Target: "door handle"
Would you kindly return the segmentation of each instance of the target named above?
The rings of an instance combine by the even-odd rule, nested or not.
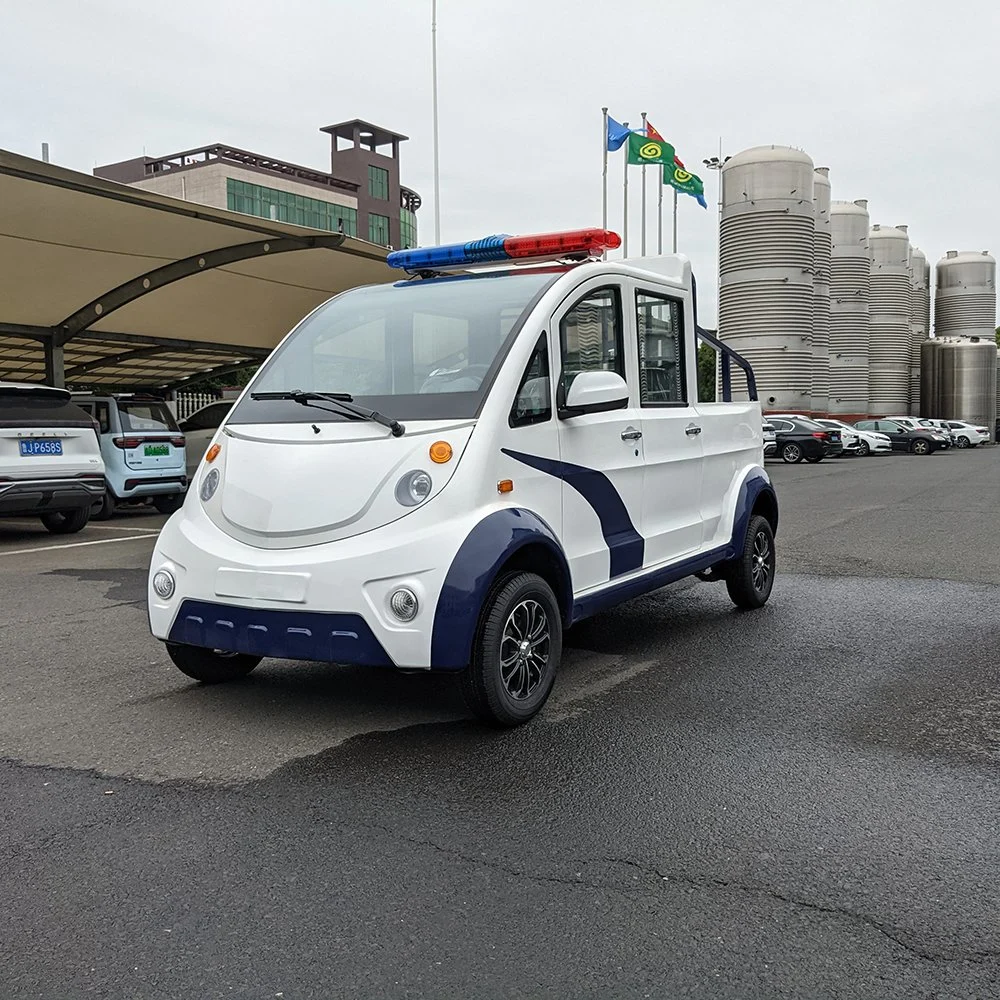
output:
[[[686,428],[685,431],[686,435],[690,436],[694,436],[700,434],[702,429],[700,427],[692,425]]]
[[[621,439],[624,441],[636,440],[642,437],[642,432],[630,426],[621,432]]]

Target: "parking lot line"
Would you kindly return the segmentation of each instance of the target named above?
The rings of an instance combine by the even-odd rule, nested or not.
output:
[[[6,551],[0,550],[0,556],[10,556],[40,552],[66,549],[104,544],[108,544],[140,540],[150,540],[150,533],[140,535],[136,535],[125,538],[119,538],[101,539],[81,542],[52,545]]]
[[[126,526],[98,525],[90,523],[87,530],[96,530],[123,531],[136,533],[159,534],[161,529],[146,528],[142,528]]]

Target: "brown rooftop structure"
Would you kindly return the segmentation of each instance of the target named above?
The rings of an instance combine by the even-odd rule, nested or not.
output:
[[[394,280],[384,248],[343,234],[264,219],[177,199],[0,150],[0,379],[61,385],[170,390],[207,374],[222,374],[260,363],[295,323],[328,297],[351,287]]]

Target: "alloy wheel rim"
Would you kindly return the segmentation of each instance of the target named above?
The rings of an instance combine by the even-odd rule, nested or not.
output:
[[[772,552],[769,538],[763,530],[757,532],[754,538],[751,569],[752,584],[758,593],[762,593],[766,588],[771,576],[771,560]]]
[[[788,445],[786,448],[786,455],[790,458],[794,460],[800,453],[798,446],[794,445]]]
[[[505,689],[513,700],[522,701],[530,697],[540,684],[549,660],[551,644],[551,633],[547,612],[537,600],[527,598],[516,605],[507,617],[500,642],[500,676]]]

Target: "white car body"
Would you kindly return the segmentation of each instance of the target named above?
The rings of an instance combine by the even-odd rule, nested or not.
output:
[[[851,438],[850,450],[855,453],[862,451],[861,444],[862,440],[867,445],[869,454],[888,453],[892,451],[891,440],[887,435],[872,431],[862,430],[847,423],[833,418],[822,418],[818,422],[841,429],[846,451],[848,447],[848,439]]]
[[[179,427],[185,438],[186,472],[189,482],[193,479],[200,463],[223,421],[236,400],[220,400],[203,406],[179,422]]]
[[[105,470],[95,424],[88,415],[73,403],[69,392],[64,389],[34,384],[0,382],[0,516],[40,516],[48,529],[61,533],[80,530],[89,518],[92,508],[102,500],[105,492]]]
[[[947,424],[955,439],[956,447],[975,447],[980,444],[990,443],[991,438],[989,430],[985,425],[956,420],[949,420]]]
[[[183,506],[162,528],[149,566],[148,611],[152,634],[172,644],[262,656],[419,669],[463,670],[471,661],[480,611],[499,572],[512,564],[548,568],[566,626],[617,603],[736,558],[754,511],[777,522],[777,500],[763,465],[762,417],[758,401],[698,403],[693,279],[689,261],[680,255],[419,279],[348,291],[319,307],[292,330],[254,376],[213,438],[218,453],[203,461]],[[329,357],[333,366],[421,387],[415,395],[377,396],[379,408],[406,424],[400,437],[371,420],[331,419],[329,402],[312,406],[253,394],[316,385]],[[492,359],[483,355],[481,368],[444,358],[446,339],[467,362],[479,357],[471,329],[487,320],[439,321],[421,337],[429,371],[418,374],[409,329],[445,295],[484,304],[494,294],[523,297],[502,325],[513,323]],[[391,316],[405,333],[374,332],[355,344],[353,315]],[[604,350],[622,351],[621,373],[584,367]],[[416,616],[401,621],[392,602],[404,589],[417,599]],[[383,335],[392,350],[410,351],[404,370],[379,359]],[[452,457],[436,464],[431,446],[447,442]],[[538,290],[517,293],[529,272]],[[647,358],[640,378],[640,321]]]

